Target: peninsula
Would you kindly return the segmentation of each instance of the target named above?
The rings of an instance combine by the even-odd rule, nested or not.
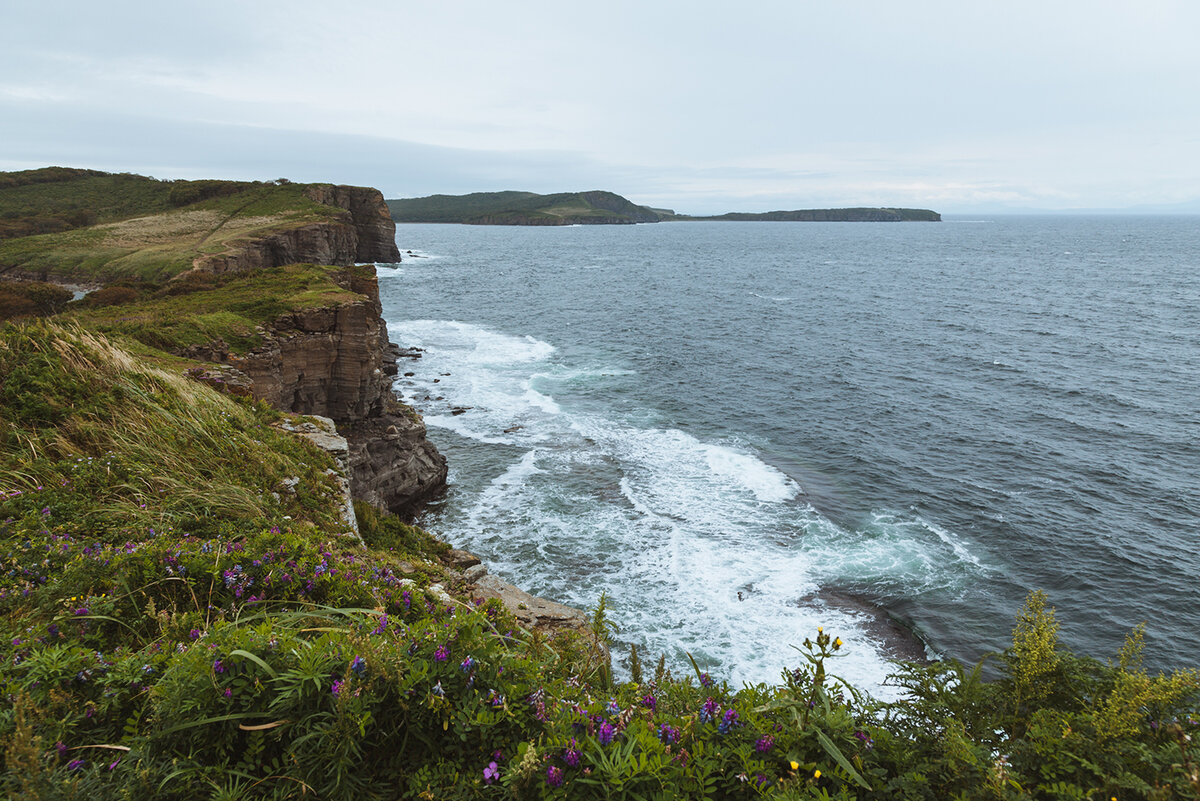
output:
[[[678,214],[672,210],[639,205],[613,192],[595,191],[544,195],[528,192],[505,191],[475,193],[464,195],[436,195],[419,198],[386,200],[393,220],[400,223],[453,223],[483,225],[536,225],[625,224],[678,221],[897,222],[942,220],[939,212],[923,209],[862,207],[743,213],[735,212],[712,216],[698,216]]]

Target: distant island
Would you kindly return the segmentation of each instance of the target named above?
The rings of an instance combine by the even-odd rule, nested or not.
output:
[[[814,222],[868,222],[941,221],[940,213],[925,209],[856,207],[832,209],[815,209],[750,213],[733,212],[714,216],[695,216],[676,213],[672,210],[639,205],[613,192],[596,190],[584,192],[543,194],[517,191],[484,192],[461,195],[435,195],[419,198],[386,200],[393,221],[403,223],[451,223],[485,225],[538,225],[627,224],[673,221],[791,221]]]

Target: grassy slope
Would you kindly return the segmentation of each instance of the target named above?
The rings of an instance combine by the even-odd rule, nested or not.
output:
[[[305,195],[305,184],[251,184],[231,182],[161,182],[139,176],[82,175],[61,181],[5,186],[2,179],[12,173],[0,175],[0,209],[17,213],[54,215],[69,207],[93,210],[96,224],[60,231],[0,240],[0,274],[7,270],[84,282],[106,282],[118,279],[163,280],[190,268],[195,257],[225,252],[238,241],[300,225],[342,217],[346,212],[314,202]],[[217,195],[175,206],[202,193],[188,191],[204,183]]]
[[[363,269],[294,264],[248,274],[214,277],[205,283],[195,282],[187,286],[169,285],[134,302],[96,308],[81,307],[67,312],[63,319],[73,320],[88,328],[168,352],[178,352],[192,345],[203,345],[222,338],[235,353],[244,353],[262,343],[257,329],[292,311],[363,301],[363,296],[343,288],[335,279],[346,271]]]

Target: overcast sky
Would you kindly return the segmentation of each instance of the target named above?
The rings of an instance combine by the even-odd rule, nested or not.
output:
[[[378,186],[388,198],[510,189],[546,192],[603,188],[643,203],[694,213],[855,205],[928,207],[942,211],[1154,207],[1200,212],[1200,4],[1192,0],[1077,0],[785,2],[528,2],[180,1],[73,2],[0,0],[0,171],[57,164],[180,178],[210,177],[340,182]]]

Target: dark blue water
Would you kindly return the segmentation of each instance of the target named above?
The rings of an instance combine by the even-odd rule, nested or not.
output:
[[[833,626],[851,645],[841,673],[867,683],[882,677],[887,649],[852,598],[882,605],[912,625],[936,652],[970,660],[1005,645],[1025,594],[1043,588],[1057,609],[1064,641],[1077,652],[1112,657],[1131,626],[1146,621],[1149,661],[1158,668],[1200,663],[1200,220],[1188,217],[1009,217],[928,224],[682,223],[619,227],[526,228],[401,225],[399,247],[424,255],[379,273],[392,340],[427,349],[397,388],[426,415],[432,437],[451,459],[453,491],[423,522],[449,540],[482,554],[497,571],[533,591],[585,607],[607,591],[626,641],[652,652],[691,653],[734,680],[772,680],[816,625]]]

